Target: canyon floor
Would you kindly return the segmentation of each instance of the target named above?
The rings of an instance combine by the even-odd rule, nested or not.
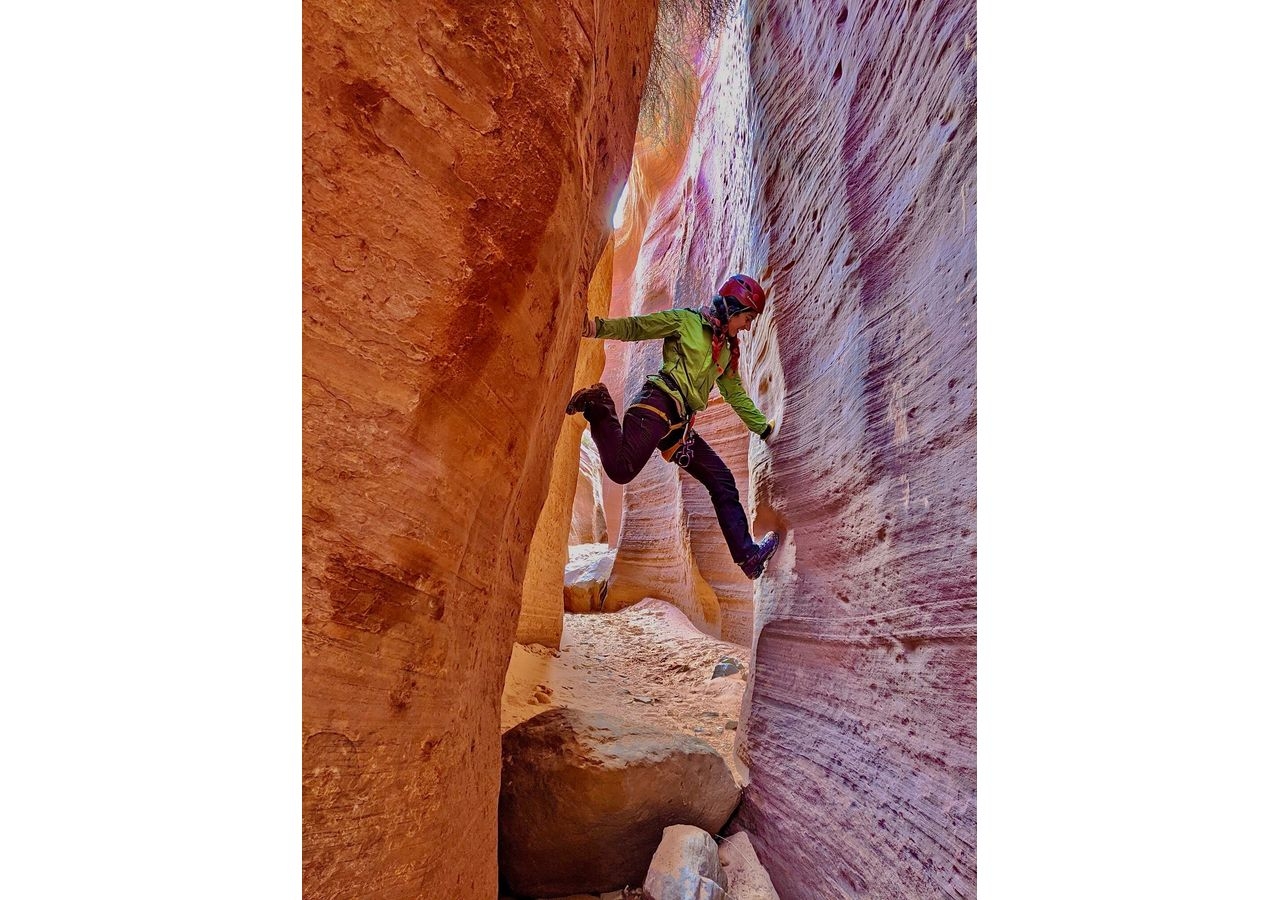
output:
[[[747,773],[733,752],[750,653],[746,647],[712,638],[697,630],[681,612],[667,602],[649,599],[617,613],[566,614],[560,650],[516,643],[505,683],[501,723],[503,732],[550,708],[561,707],[600,711],[699,737],[722,754],[741,786]],[[744,671],[713,679],[714,668],[725,656],[740,661]]]

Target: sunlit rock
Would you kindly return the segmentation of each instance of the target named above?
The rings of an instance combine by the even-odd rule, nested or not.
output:
[[[589,544],[608,542],[608,530],[604,506],[603,483],[606,479],[601,464],[598,450],[586,431],[584,422],[583,434],[580,444],[577,482],[568,541],[570,545]],[[595,347],[603,363],[603,347],[597,343]],[[601,370],[596,370],[592,381],[598,380]]]
[[[719,861],[716,844],[711,835],[702,829],[687,825],[673,825],[664,829],[661,841],[651,861],[643,885],[646,900],[730,900],[726,875]]]
[[[563,608],[565,612],[581,613],[602,611],[608,583],[616,551],[604,543],[575,545],[569,548],[569,560],[565,567],[563,583]]]

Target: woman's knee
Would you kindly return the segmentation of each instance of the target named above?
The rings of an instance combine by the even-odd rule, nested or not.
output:
[[[602,465],[606,474],[613,482],[623,485],[630,483],[639,473],[643,466],[635,464],[631,459],[625,459],[614,461],[606,461],[602,459]]]

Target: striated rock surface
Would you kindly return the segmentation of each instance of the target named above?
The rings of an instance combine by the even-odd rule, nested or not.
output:
[[[582,438],[579,445],[578,478],[576,487],[568,543],[572,545],[608,542],[608,530],[604,506],[603,483],[606,479],[595,443],[586,432],[586,422],[574,422],[582,430]],[[604,348],[598,342],[592,341],[591,351],[597,354],[603,364]],[[596,371],[594,380],[598,381],[603,365]],[[587,349],[587,342],[583,341],[584,353]]]
[[[729,768],[712,747],[699,739],[607,715],[566,708],[548,711],[515,726],[502,737],[503,761],[499,847],[502,878],[513,893],[532,896],[556,896],[573,893],[607,891],[642,882],[666,826],[690,822],[708,831],[720,830],[738,803],[739,790]]]
[[[727,879],[718,857],[717,846],[712,836],[702,829],[687,825],[674,825],[664,828],[661,841],[651,861],[644,880],[643,889],[646,900],[729,900]]]
[[[975,96],[975,9],[973,1],[904,4],[749,0],[718,42],[697,57],[701,89],[697,118],[674,177],[666,159],[649,187],[643,186],[647,156],[637,151],[631,179],[643,202],[641,247],[617,248],[630,311],[697,305],[732,270],[756,273],[771,293],[769,310],[743,342],[743,384],[779,430],[769,445],[748,438],[748,509],[756,535],[776,527],[784,542],[755,591],[754,660],[739,748],[752,774],[735,827],[748,829],[781,897],[970,898],[976,894]],[[713,580],[690,532],[689,500],[659,468],[627,488],[611,596],[626,597],[622,578],[688,590]],[[623,352],[622,377],[632,385],[649,363],[636,345]]]
[[[695,478],[682,471],[680,475],[681,498],[693,561],[700,573],[716,596],[720,607],[721,639],[747,646],[752,642],[754,584],[733,561],[707,491]],[[696,430],[716,451],[733,472],[745,505],[750,483],[748,463],[749,442],[754,439],[736,412],[716,395],[696,420]]]
[[[533,2],[484,6],[407,0],[396,4],[315,0],[302,8],[303,42],[303,759],[303,893],[309,898],[446,898],[490,900],[497,895],[496,839],[500,757],[499,692],[515,632],[528,552],[551,477],[551,462],[574,372],[588,283],[607,240],[607,216],[626,172],[655,16],[655,3]]]
[[[696,627],[712,637],[721,637],[719,600],[698,569],[694,557],[682,501],[678,469],[655,455],[654,461],[629,484],[625,494],[626,514],[605,602],[605,611],[619,610],[650,597],[667,601],[681,610]]]

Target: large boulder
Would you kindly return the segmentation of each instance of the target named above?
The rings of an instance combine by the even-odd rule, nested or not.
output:
[[[651,862],[643,887],[645,900],[729,900],[727,877],[718,858],[717,846],[712,836],[702,829],[687,825],[674,825],[664,829],[660,844]]]
[[[718,857],[728,880],[728,892],[732,900],[779,900],[779,896],[768,873],[760,862],[747,832],[743,831],[733,835],[721,842],[718,849]]]
[[[724,759],[705,741],[599,713],[558,708],[539,715],[508,731],[503,738],[503,761],[499,822],[499,865],[503,879],[512,892],[528,896],[559,896],[578,892],[599,893],[642,883],[666,826],[689,823],[713,833],[723,827],[737,805],[740,791]]]

